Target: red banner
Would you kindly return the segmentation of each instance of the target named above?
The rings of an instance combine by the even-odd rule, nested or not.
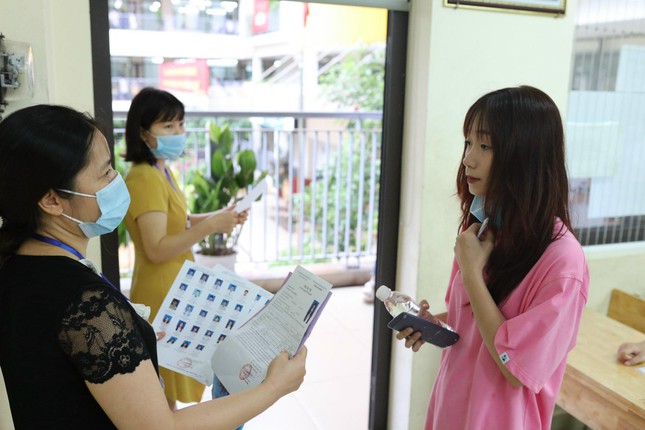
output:
[[[269,30],[270,0],[254,0],[254,8],[252,24],[252,30],[253,34],[258,34],[267,32]]]
[[[199,94],[207,94],[210,80],[209,69],[205,59],[197,59],[190,62],[168,62],[159,65],[158,74],[159,72],[159,88],[168,91],[176,91],[189,92]]]

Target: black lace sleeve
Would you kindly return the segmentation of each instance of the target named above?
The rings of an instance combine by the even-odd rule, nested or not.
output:
[[[69,305],[62,319],[58,337],[64,352],[68,355],[84,379],[92,383],[103,383],[117,374],[132,373],[140,363],[150,357],[129,305],[125,299],[118,296],[118,292],[112,292],[105,289],[93,289],[85,291]]]

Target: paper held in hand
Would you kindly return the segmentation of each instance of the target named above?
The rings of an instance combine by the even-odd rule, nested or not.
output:
[[[299,266],[286,279],[279,292],[275,295],[220,265],[209,268],[187,260],[177,275],[152,324],[155,332],[165,332],[164,337],[157,342],[158,360],[160,366],[191,377],[206,385],[213,384],[214,370],[229,392],[235,392],[259,384],[264,379],[270,361],[284,349],[293,355],[301,348],[330,297],[332,285]]]
[[[179,373],[189,376],[206,385],[211,385],[214,377],[211,367],[211,356],[218,346],[235,330],[261,309],[273,297],[271,293],[220,265],[210,268],[202,266],[190,261],[186,261],[177,275],[152,324],[156,332],[165,332],[165,336],[157,343],[159,365]]]
[[[267,190],[267,184],[266,179],[264,179],[256,185],[245,197],[236,204],[235,209],[236,212],[239,213],[251,208],[252,203],[259,199]]]
[[[268,304],[242,326],[228,335],[225,341],[215,351],[212,357],[212,369],[229,392],[234,393],[260,384],[265,378],[270,361],[282,351],[288,351],[292,356],[298,352],[310,334],[314,325],[331,295],[331,284],[299,266],[287,278],[281,288]]]

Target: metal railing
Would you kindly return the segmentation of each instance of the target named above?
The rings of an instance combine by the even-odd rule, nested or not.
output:
[[[264,198],[254,204],[237,242],[238,262],[266,263],[295,262],[344,262],[349,267],[358,266],[363,258],[374,259],[376,251],[381,140],[381,112],[322,113],[278,112],[191,112],[186,114],[187,124],[198,120],[206,125],[187,128],[188,146],[187,155],[174,162],[172,168],[185,193],[191,192],[190,179],[195,171],[209,172],[210,143],[207,119],[222,123],[232,123],[235,150],[254,149],[258,163],[258,171],[266,171],[269,188]],[[116,155],[122,152],[124,128],[115,128]],[[122,258],[122,272],[131,271],[133,257]],[[124,120],[126,112],[114,112],[115,121]],[[246,126],[234,126],[243,118]],[[118,162],[127,170],[123,162]]]

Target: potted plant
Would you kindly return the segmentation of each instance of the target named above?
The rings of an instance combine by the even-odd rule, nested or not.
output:
[[[204,213],[219,210],[240,199],[246,194],[249,186],[255,185],[267,175],[266,171],[260,172],[259,177],[255,179],[257,163],[253,150],[242,150],[236,154],[232,153],[234,142],[234,136],[228,125],[220,127],[212,121],[209,126],[209,135],[211,148],[210,167],[210,176],[199,171],[195,172],[190,182],[192,190],[189,190],[189,206],[192,213]],[[217,233],[208,236],[199,242],[198,255],[211,256],[224,256],[236,254],[235,246],[241,230],[237,228],[230,234]]]

